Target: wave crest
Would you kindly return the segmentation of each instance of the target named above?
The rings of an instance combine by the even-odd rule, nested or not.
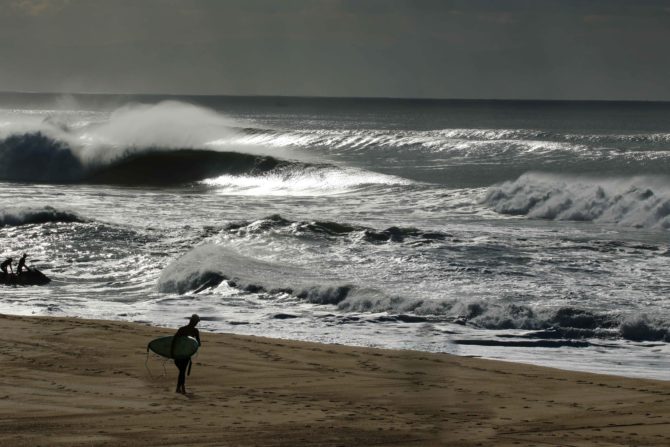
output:
[[[145,185],[176,184],[198,181],[223,174],[239,174],[258,175],[281,167],[300,166],[306,169],[309,165],[279,160],[272,157],[233,152],[221,152],[206,150],[153,148],[131,151],[109,163],[83,164],[75,154],[76,153],[66,142],[52,139],[41,133],[14,135],[0,141],[0,180],[57,183],[91,183]]]
[[[634,341],[670,341],[670,329],[666,323],[644,315],[621,315],[571,307],[546,308],[484,300],[422,299],[391,294],[334,278],[324,281],[324,275],[303,268],[251,258],[221,245],[208,243],[196,247],[172,263],[162,272],[158,284],[159,291],[166,293],[198,293],[217,286],[224,281],[243,292],[293,295],[297,299],[317,305],[332,305],[344,312],[343,319],[348,318],[346,313],[357,312],[371,314],[367,318],[374,322],[392,321],[417,322],[448,322],[491,330],[518,330],[530,332],[513,337],[544,339],[588,339],[592,338],[623,339]]]
[[[62,222],[66,223],[77,222],[84,222],[86,221],[75,213],[60,211],[50,206],[46,206],[41,208],[12,208],[0,210],[0,227],[7,226],[18,226],[32,224],[40,224],[56,222]]]
[[[224,281],[241,290],[254,293],[264,292],[277,293],[288,293],[315,304],[336,304],[345,299],[351,290],[351,285],[332,283],[325,283],[314,274],[296,267],[281,266],[258,259],[248,257],[216,244],[205,244],[196,247],[169,265],[162,273],[158,282],[158,290],[165,293],[177,293],[198,292],[208,288],[215,287]]]
[[[556,220],[587,221],[635,227],[666,229],[670,227],[670,186],[664,178],[639,177],[628,179],[594,179],[551,175],[547,174],[530,173],[523,175],[516,180],[491,187],[482,201],[498,213]]]
[[[390,185],[409,185],[411,181],[397,177],[349,168],[342,168],[320,165],[293,164],[257,175],[234,175],[226,174],[213,178],[209,178],[202,181],[205,185],[215,188],[222,194],[245,195],[323,195],[347,193],[369,186]]]
[[[382,230],[356,225],[331,221],[294,221],[286,219],[279,215],[271,215],[259,220],[251,221],[240,221],[231,223],[225,226],[224,232],[241,236],[266,233],[270,231],[279,231],[283,230],[295,235],[307,235],[319,237],[337,237],[353,235],[367,242],[373,243],[394,242],[403,242],[408,238],[418,241],[426,242],[445,239],[451,235],[440,232],[428,232],[412,227],[400,227],[394,226]]]

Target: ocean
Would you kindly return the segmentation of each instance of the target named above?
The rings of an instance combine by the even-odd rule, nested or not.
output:
[[[670,330],[670,243],[670,103],[633,102],[470,101],[300,98],[1,94],[0,99],[0,256],[17,258],[25,251],[31,264],[53,279],[47,286],[20,287],[0,286],[0,313],[63,316],[142,322],[167,327],[181,326],[192,313],[200,314],[202,330],[351,345],[450,353],[619,375],[668,379]]]

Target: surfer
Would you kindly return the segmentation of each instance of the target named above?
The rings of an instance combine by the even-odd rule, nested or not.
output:
[[[17,267],[17,275],[19,275],[22,273],[22,269],[25,269],[26,272],[31,271],[27,268],[25,264],[26,259],[28,255],[24,252],[22,256],[19,260]]]
[[[12,264],[13,260],[10,256],[10,258],[8,258],[0,264],[0,270],[6,275],[8,274],[7,269],[8,266],[10,270],[13,275],[13,271]]]
[[[201,319],[197,314],[193,314],[191,317],[188,325],[179,328],[173,338],[171,349],[171,357],[174,357],[174,350],[177,337],[187,337],[189,336],[194,338],[198,341],[198,345],[201,345],[199,332],[195,327]],[[189,370],[190,375],[190,367],[191,361],[190,357],[185,359],[174,359],[175,364],[179,370],[179,373],[176,391],[178,393],[186,394],[185,385],[185,381],[187,366]]]

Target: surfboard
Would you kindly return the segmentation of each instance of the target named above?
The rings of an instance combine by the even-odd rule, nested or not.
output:
[[[159,355],[167,358],[184,359],[189,358],[197,352],[199,345],[196,339],[192,337],[185,337],[181,336],[177,339],[174,350],[174,357],[170,355],[171,351],[173,336],[167,336],[154,339],[148,344],[147,349]]]

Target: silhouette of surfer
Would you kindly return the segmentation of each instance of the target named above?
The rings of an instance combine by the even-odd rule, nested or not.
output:
[[[10,258],[8,258],[0,264],[0,270],[6,275],[8,274],[7,269],[8,266],[10,270],[13,275],[13,271],[12,264],[13,260],[10,256]]]
[[[193,314],[191,317],[188,325],[179,328],[173,338],[171,349],[171,357],[174,357],[174,352],[176,341],[178,337],[194,337],[200,346],[200,339],[199,332],[195,327],[201,319],[197,314]],[[175,364],[179,370],[179,373],[176,391],[178,393],[186,394],[185,383],[186,372],[187,368],[190,376],[190,370],[191,360],[190,357],[185,359],[174,359]]]
[[[21,274],[24,268],[26,272],[30,271],[26,265],[25,264],[26,259],[28,255],[24,252],[22,256],[19,260],[17,268],[17,275]]]

